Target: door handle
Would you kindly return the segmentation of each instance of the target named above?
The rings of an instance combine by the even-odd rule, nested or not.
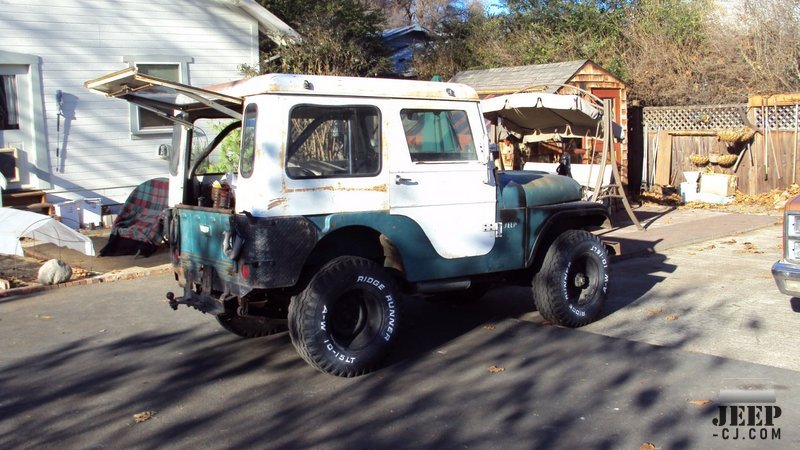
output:
[[[400,176],[401,175],[396,175],[395,182],[398,185],[417,185],[418,183],[409,178],[405,178]]]

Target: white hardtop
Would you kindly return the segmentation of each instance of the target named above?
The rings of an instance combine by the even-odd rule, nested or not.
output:
[[[230,117],[241,119],[241,109],[247,97],[270,94],[397,99],[440,100],[478,102],[479,98],[474,89],[466,85],[454,83],[371,78],[301,75],[281,74],[268,74],[226,83],[200,88],[139,73],[136,67],[131,67],[84,82],[85,87],[96,93],[129,101],[172,121],[191,127],[191,123],[185,121],[175,114],[176,110],[190,112],[212,108]]]
[[[363,97],[454,100],[471,101],[479,101],[478,95],[472,87],[462,84],[442,82],[373,78],[280,74],[268,74],[207,87],[204,89],[235,97],[245,97],[263,94],[286,94]]]

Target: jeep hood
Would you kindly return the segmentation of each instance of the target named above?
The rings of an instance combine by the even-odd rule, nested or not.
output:
[[[515,208],[541,206],[581,200],[581,185],[570,177],[550,174],[545,172],[527,171],[506,171],[498,173],[502,205],[505,208]]]

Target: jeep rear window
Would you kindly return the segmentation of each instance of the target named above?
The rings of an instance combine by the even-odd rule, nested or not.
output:
[[[286,173],[290,178],[295,179],[364,176],[372,176],[380,173],[380,117],[377,108],[366,106],[321,106],[303,105],[294,108],[291,112],[286,167]]]
[[[459,110],[431,110],[403,109],[401,113],[402,122],[412,162],[472,161],[477,159],[476,149],[470,128],[466,112]]]

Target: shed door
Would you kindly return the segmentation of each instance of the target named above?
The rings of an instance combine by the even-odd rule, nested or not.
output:
[[[621,93],[620,89],[592,89],[592,94],[603,100],[607,99],[611,100],[612,104],[613,121],[621,125],[623,124],[621,114]],[[622,163],[621,145],[618,141],[614,143],[614,148],[616,155],[618,164]],[[599,155],[602,151],[602,142],[596,142],[595,146],[595,150]]]

